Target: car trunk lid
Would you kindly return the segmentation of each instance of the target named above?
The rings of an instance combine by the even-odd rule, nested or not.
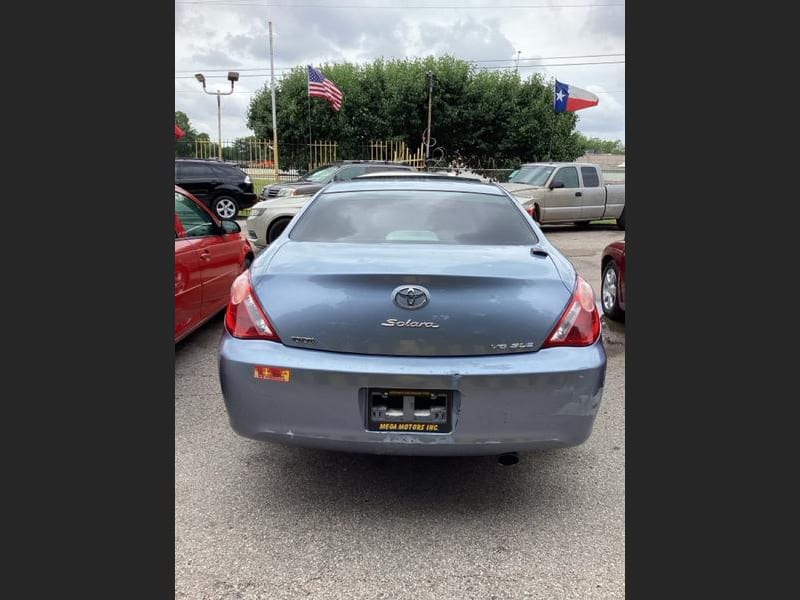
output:
[[[427,244],[356,244],[289,241],[277,250],[267,266],[252,274],[255,292],[285,345],[361,354],[425,356],[462,356],[538,350],[570,300],[571,289],[562,281],[554,264],[545,253],[532,254],[529,246],[447,246]],[[427,303],[423,295],[409,305],[409,298],[421,291],[430,294]]]

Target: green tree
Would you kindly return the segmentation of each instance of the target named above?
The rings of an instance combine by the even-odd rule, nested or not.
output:
[[[579,134],[574,131],[578,119],[574,113],[554,114],[552,85],[537,74],[523,81],[513,72],[477,70],[469,62],[450,56],[409,60],[377,60],[362,66],[346,63],[321,65],[321,70],[345,94],[342,109],[336,113],[324,99],[310,98],[312,139],[338,141],[340,157],[364,157],[366,145],[372,140],[403,139],[413,150],[421,145],[427,122],[427,71],[434,73],[431,138],[433,155],[460,156],[471,166],[506,167],[525,161],[547,159],[552,134],[552,160],[572,160],[582,153]],[[302,165],[306,159],[309,136],[309,106],[306,67],[297,67],[283,77],[276,92],[278,125],[283,165]],[[269,87],[265,86],[252,98],[248,113],[248,126],[260,138],[272,138],[271,99]]]
[[[191,157],[194,155],[195,143],[199,134],[191,124],[187,115],[181,111],[175,111],[175,123],[187,134],[175,142],[176,148],[176,156],[183,157]]]
[[[588,138],[579,133],[577,133],[579,141],[584,153],[588,151],[596,153],[615,154],[625,154],[625,147],[620,140],[616,140],[612,141],[608,140],[604,140],[596,137]]]

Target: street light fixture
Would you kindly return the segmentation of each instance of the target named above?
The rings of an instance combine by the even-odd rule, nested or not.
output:
[[[195,78],[202,84],[203,90],[206,94],[217,96],[218,114],[218,156],[220,161],[222,161],[222,147],[221,124],[221,96],[233,94],[234,88],[234,84],[239,78],[239,72],[228,72],[227,78],[231,84],[231,89],[227,92],[222,92],[218,90],[215,92],[211,92],[206,89],[206,81],[205,76],[201,73],[195,74]]]

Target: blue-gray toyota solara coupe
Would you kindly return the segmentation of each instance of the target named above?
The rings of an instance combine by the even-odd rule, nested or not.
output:
[[[294,445],[357,452],[418,455],[490,455],[578,445],[589,438],[601,399],[607,360],[600,336],[600,319],[591,288],[512,197],[497,185],[454,177],[413,178],[375,178],[331,184],[318,192],[274,241],[233,284],[219,354],[221,385],[232,428],[244,437]]]

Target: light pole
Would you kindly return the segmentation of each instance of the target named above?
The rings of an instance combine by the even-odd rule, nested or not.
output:
[[[218,157],[221,162],[222,160],[222,147],[221,124],[221,96],[233,94],[234,88],[234,84],[239,78],[239,72],[229,72],[227,78],[231,84],[231,89],[227,92],[222,92],[218,90],[215,92],[211,92],[206,89],[206,81],[205,76],[201,73],[195,74],[195,78],[202,84],[204,92],[210,95],[214,95],[217,97],[218,115]]]

